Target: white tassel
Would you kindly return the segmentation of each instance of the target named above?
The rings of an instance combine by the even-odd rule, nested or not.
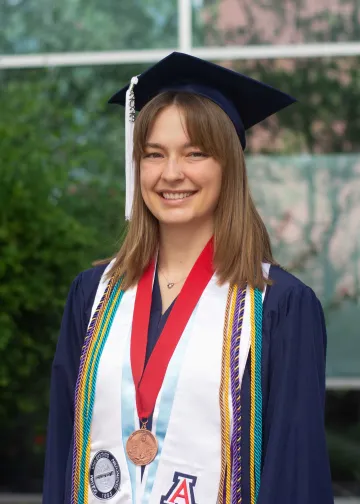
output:
[[[136,76],[131,79],[132,80],[126,93],[125,118],[125,168],[126,188],[125,211],[125,216],[126,220],[130,220],[133,203],[135,179],[135,170],[133,156],[133,136],[135,116],[135,100],[134,87],[138,82],[138,77]]]

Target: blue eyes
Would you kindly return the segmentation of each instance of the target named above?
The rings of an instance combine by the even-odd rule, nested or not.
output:
[[[186,157],[201,158],[201,157],[205,158],[209,157],[207,154],[199,151],[195,151],[187,154]],[[151,158],[153,159],[158,158],[162,158],[163,156],[164,155],[158,152],[152,152],[154,153],[149,153],[144,155],[144,158]]]

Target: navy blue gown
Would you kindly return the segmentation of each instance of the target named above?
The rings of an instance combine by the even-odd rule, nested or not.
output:
[[[278,267],[272,266],[269,274],[274,283],[266,291],[263,308],[262,378],[263,392],[263,457],[261,485],[257,504],[333,504],[333,496],[324,425],[326,334],[323,312],[320,304],[312,290],[290,274]],[[81,350],[98,284],[106,266],[99,266],[81,273],[72,284],[65,309],[58,343],[52,369],[50,408],[44,481],[43,504],[70,504],[73,440],[74,392],[78,371]],[[160,290],[157,280],[154,285],[146,356],[148,360],[172,307],[162,315]],[[243,434],[242,441],[243,466],[250,467],[250,363],[248,360],[242,384]],[[250,504],[250,492],[249,471],[243,471],[243,504]]]

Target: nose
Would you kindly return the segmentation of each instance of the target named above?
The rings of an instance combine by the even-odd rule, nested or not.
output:
[[[180,181],[184,179],[184,175],[182,169],[181,162],[175,157],[169,157],[167,161],[164,164],[164,168],[161,177],[164,181],[169,182],[173,182]]]

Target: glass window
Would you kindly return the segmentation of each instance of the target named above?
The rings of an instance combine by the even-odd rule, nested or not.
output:
[[[263,44],[291,44],[325,42],[347,42],[359,40],[359,27],[358,4],[352,0],[318,0],[314,2],[310,0],[292,0],[285,2],[281,0],[246,0],[242,1],[234,0],[193,0],[194,14],[199,25],[203,25],[203,46]]]
[[[248,158],[248,169],[254,195],[271,235],[275,256],[285,268],[296,275],[313,288],[322,302],[327,322],[328,334],[328,362],[327,367],[328,377],[360,377],[360,343],[359,334],[360,312],[359,298],[360,294],[360,243],[357,232],[360,212],[360,183],[359,179],[360,165],[360,154],[333,154],[299,154],[282,156],[256,155]]]
[[[145,2],[138,0],[104,0],[100,2],[93,0],[55,0],[50,2],[46,0],[6,0],[0,4],[0,53],[15,54],[52,52],[107,51],[175,47],[177,43],[177,0],[149,0]]]

